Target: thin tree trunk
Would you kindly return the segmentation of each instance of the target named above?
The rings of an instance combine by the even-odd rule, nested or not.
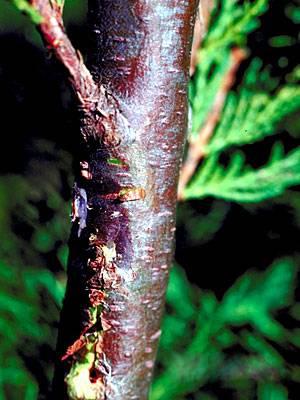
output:
[[[62,24],[60,3],[46,0],[32,0],[32,4],[44,18],[39,26],[44,39],[66,67],[78,99],[81,122],[81,151],[74,188],[73,211],[73,226],[71,235],[67,290],[62,313],[58,344],[58,354],[52,399],[107,399],[112,400],[147,399],[160,333],[160,325],[169,270],[173,255],[177,185],[187,121],[187,88],[191,39],[197,0],[89,0],[89,23],[92,41],[88,57],[91,74],[66,37]]]

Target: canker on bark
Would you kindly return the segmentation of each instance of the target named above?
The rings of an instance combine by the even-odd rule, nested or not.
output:
[[[181,161],[187,122],[187,88],[192,31],[197,4],[197,0],[89,0],[88,20],[92,39],[87,61],[94,80],[92,88],[87,87],[86,80],[76,87],[80,105],[81,142],[73,204],[73,225],[70,240],[70,253],[68,267],[68,282],[59,331],[58,354],[52,397],[56,399],[76,399],[147,400],[160,333],[160,325],[169,270],[173,255],[178,174]]]

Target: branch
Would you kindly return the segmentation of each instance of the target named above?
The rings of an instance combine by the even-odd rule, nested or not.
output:
[[[35,20],[42,37],[46,45],[55,55],[58,60],[63,64],[67,71],[73,88],[81,104],[84,104],[87,99],[96,98],[99,91],[97,86],[91,74],[84,63],[80,52],[75,49],[66,34],[62,18],[62,3],[54,0],[32,0],[29,6],[24,10],[28,15],[30,10],[32,10],[30,15],[40,16],[40,19],[36,17]]]
[[[199,163],[205,155],[205,148],[214,132],[216,126],[220,119],[227,96],[228,92],[234,83],[235,81],[236,73],[241,63],[245,57],[245,51],[239,48],[233,48],[231,54],[231,59],[232,57],[231,65],[224,77],[223,81],[216,95],[212,109],[208,115],[206,122],[200,131],[196,139],[191,142],[189,147],[187,156],[181,170],[178,189],[178,199],[183,201],[185,188],[194,174]]]
[[[214,0],[201,0],[199,4],[198,11],[198,16],[195,22],[193,39],[191,55],[190,70],[190,77],[194,74],[196,67],[199,61],[198,57],[199,53],[198,51],[200,48],[202,42],[207,31],[208,26],[210,18],[210,14],[214,5]]]
[[[109,92],[102,96],[95,112],[87,113],[81,120],[81,130],[85,139],[79,149],[73,199],[73,224],[70,242],[67,289],[63,308],[57,349],[58,355],[53,388],[53,398],[79,400],[83,399],[98,400],[147,400],[160,333],[160,324],[164,309],[164,298],[173,254],[178,177],[187,120],[187,92],[190,46],[195,14],[199,1],[158,0],[147,2],[143,0],[90,0],[88,18],[91,36],[88,58],[94,73]],[[103,98],[107,98],[107,104],[102,103]]]
[[[38,14],[38,27],[47,45],[66,68],[81,105],[80,127],[83,139],[77,156],[72,208],[72,227],[68,268],[68,281],[58,338],[57,355],[52,398],[75,400],[147,400],[160,333],[160,325],[164,309],[164,299],[173,255],[178,176],[186,127],[189,58],[194,21],[198,1],[159,0],[147,2],[143,0],[90,0],[88,17],[92,41],[88,57],[94,73],[101,79],[101,84],[97,85],[67,37],[62,23],[62,5],[52,0],[30,0],[30,14],[34,9]]]

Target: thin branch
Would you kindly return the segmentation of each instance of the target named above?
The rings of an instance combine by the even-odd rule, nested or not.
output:
[[[199,50],[202,42],[207,31],[208,26],[211,12],[215,2],[214,0],[201,0],[198,7],[198,14],[195,23],[194,29],[192,49],[191,53],[190,70],[190,77],[194,74],[196,67],[199,61]]]
[[[224,76],[223,81],[216,95],[214,103],[210,112],[196,139],[190,143],[186,159],[182,167],[179,181],[178,192],[178,199],[183,201],[184,195],[184,190],[196,170],[199,163],[205,155],[205,148],[213,134],[216,126],[220,119],[224,107],[228,92],[234,83],[235,81],[237,71],[241,63],[245,58],[246,54],[245,51],[239,48],[233,48],[231,54],[231,66]]]
[[[31,0],[31,7],[36,10],[41,17],[41,22],[38,23],[38,28],[45,43],[50,50],[54,53],[57,58],[66,68],[73,88],[76,94],[79,99],[80,103],[85,103],[87,99],[95,98],[97,93],[99,92],[98,87],[94,81],[92,76],[83,61],[81,54],[73,46],[65,32],[62,16],[62,4],[54,0]]]

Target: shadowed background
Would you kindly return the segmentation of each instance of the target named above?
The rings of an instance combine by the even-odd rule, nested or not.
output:
[[[300,311],[298,277],[299,265],[300,195],[298,190],[300,161],[284,165],[283,178],[278,172],[271,174],[269,180],[279,185],[288,180],[290,174],[294,177],[278,191],[254,200],[240,201],[232,190],[224,200],[226,186],[201,196],[179,204],[177,236],[176,265],[173,269],[167,299],[167,309],[151,400],[200,399],[278,400],[299,398],[300,367],[299,362],[300,331],[299,327]],[[68,235],[70,228],[70,202],[72,182],[72,156],[77,150],[78,134],[76,112],[61,68],[44,48],[32,24],[6,1],[0,5],[0,76],[2,145],[0,151],[0,230],[1,234],[0,265],[0,399],[44,399],[48,393],[52,375],[57,326],[66,280],[65,271]],[[293,1],[283,1],[278,4],[273,0],[258,16],[256,27],[251,26],[254,20],[250,14],[237,44],[248,47],[248,57],[241,65],[231,92],[239,94],[245,78],[251,74],[251,62],[260,58],[261,64],[254,75],[264,81],[255,87],[255,94],[269,93],[271,99],[276,97],[281,89],[299,79],[298,59],[300,10]],[[276,142],[284,154],[298,149],[300,129],[299,113],[300,105],[300,91],[294,91],[279,108],[283,114],[272,128],[277,137],[267,136],[241,148],[249,167],[258,170],[265,164]],[[65,17],[69,34],[76,47],[84,53],[89,40],[85,22],[84,1],[66,1]],[[218,89],[218,76],[222,77],[221,64],[228,59],[220,51],[220,58],[207,74],[199,69],[191,82],[191,98],[200,79],[208,83],[202,86],[199,116]],[[226,169],[237,145],[228,148],[220,155],[220,165]],[[213,16],[211,31],[217,26],[219,16],[230,12],[219,7]],[[248,109],[256,106],[254,100],[245,110],[237,129],[249,117]],[[268,122],[278,109],[259,114]],[[245,2],[225,1],[238,9]],[[257,129],[255,119],[249,125],[253,132]],[[211,40],[217,42],[221,36],[212,33]],[[204,62],[209,62],[209,56],[203,55]],[[227,36],[234,35],[228,27]],[[207,84],[216,81],[215,87]],[[263,3],[257,0],[250,4]]]

